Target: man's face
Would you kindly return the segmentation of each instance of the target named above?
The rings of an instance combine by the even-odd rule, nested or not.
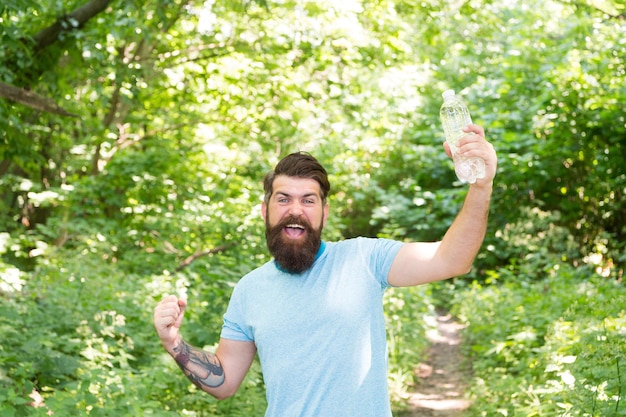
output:
[[[267,204],[263,202],[262,211],[266,226],[266,236],[269,249],[281,267],[291,273],[302,273],[312,265],[321,243],[321,233],[326,221],[328,213],[328,207],[322,200],[320,187],[316,180],[279,175],[274,179],[273,192]]]

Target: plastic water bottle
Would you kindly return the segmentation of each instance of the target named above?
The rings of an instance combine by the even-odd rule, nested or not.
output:
[[[458,155],[458,142],[463,136],[474,133],[469,133],[462,131],[466,126],[472,123],[471,117],[468,108],[461,98],[455,95],[454,90],[447,90],[442,93],[443,101],[440,111],[440,117],[446,141],[449,145],[452,153],[456,175],[460,181],[472,184],[476,182],[476,179],[485,177],[485,166],[484,161],[480,158],[466,158]]]

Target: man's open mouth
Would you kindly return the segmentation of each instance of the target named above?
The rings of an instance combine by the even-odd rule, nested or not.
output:
[[[291,238],[298,238],[302,236],[306,233],[306,229],[303,225],[297,224],[288,224],[283,229],[286,235]]]

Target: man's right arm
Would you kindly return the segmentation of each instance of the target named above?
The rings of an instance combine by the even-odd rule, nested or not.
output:
[[[186,307],[186,301],[173,296],[167,296],[154,309],[154,324],[160,339],[167,352],[173,357],[188,379],[201,389],[218,399],[228,398],[236,392],[244,378],[256,354],[256,347],[253,342],[244,342],[226,339],[221,339],[217,350],[215,354],[192,346],[185,342],[179,333],[184,311]]]

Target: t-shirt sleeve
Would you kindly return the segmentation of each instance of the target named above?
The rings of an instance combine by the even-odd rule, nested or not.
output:
[[[252,332],[248,325],[247,327],[243,300],[244,296],[244,292],[239,283],[233,292],[224,317],[221,333],[222,338],[240,341],[252,341],[254,340]]]
[[[369,246],[369,254],[368,258],[370,263],[369,266],[374,275],[379,281],[382,287],[386,287],[390,286],[387,279],[393,262],[403,243],[402,242],[389,239],[379,238],[374,239],[367,239]]]

